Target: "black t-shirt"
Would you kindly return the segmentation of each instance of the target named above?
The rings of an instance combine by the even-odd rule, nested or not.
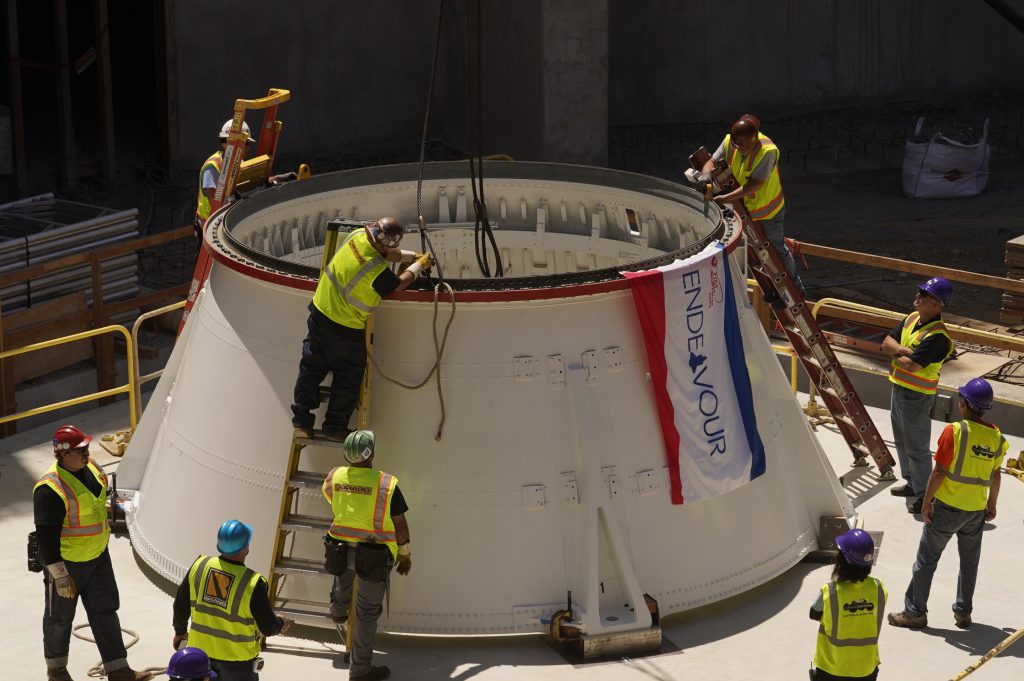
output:
[[[943,361],[949,353],[950,347],[950,342],[945,335],[934,333],[924,339],[909,358],[912,361],[923,367],[933,363]],[[902,332],[907,319],[907,317],[887,334],[899,343],[901,342]],[[912,330],[916,331],[925,324],[919,320]],[[942,320],[940,315],[926,323]]]
[[[67,511],[63,498],[48,486],[40,486],[33,492],[33,511],[40,559],[44,566],[61,560],[60,545],[61,530]],[[87,466],[76,472],[64,470],[76,478],[94,495],[100,495],[102,488]]]
[[[397,485],[391,498],[390,514],[392,517],[405,514],[409,509],[400,489]]]
[[[399,277],[389,268],[386,268],[376,276],[372,284],[375,291],[383,298],[385,298],[397,289],[400,283]]]

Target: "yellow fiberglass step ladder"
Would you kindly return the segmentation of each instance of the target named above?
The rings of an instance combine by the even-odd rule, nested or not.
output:
[[[842,366],[804,301],[803,296],[786,270],[777,251],[767,238],[761,225],[752,219],[741,202],[735,202],[732,208],[742,225],[752,272],[761,289],[768,294],[776,317],[808,375],[811,385],[817,390],[853,454],[853,466],[868,466],[867,457],[871,457],[878,467],[880,480],[894,480],[893,458]],[[717,162],[709,177],[699,174],[704,165],[712,156],[702,147],[690,157],[691,167],[698,172],[687,171],[687,178],[704,189],[705,201],[710,201],[713,193],[730,190],[736,186],[730,167],[722,161]]]
[[[290,446],[279,512],[278,528],[275,538],[269,588],[272,603],[277,613],[300,622],[333,621],[323,602],[282,597],[281,592],[288,575],[319,576],[331,576],[326,571],[323,557],[316,558],[294,557],[288,544],[294,547],[296,533],[326,534],[333,518],[328,515],[322,516],[297,513],[300,490],[313,490],[318,497],[328,471],[309,471],[300,469],[301,456],[304,449],[311,446],[333,448],[338,451],[338,465],[345,464],[341,452],[343,442],[325,437],[323,431],[313,430],[310,438],[294,432]],[[363,223],[343,220],[333,220],[328,223],[321,276],[332,258],[338,243],[339,229],[361,227]],[[363,375],[357,412],[357,428],[364,429],[369,426],[369,406],[371,371],[369,365]],[[352,628],[335,624],[345,644],[345,662],[349,660]],[[372,351],[373,313],[368,316],[365,332],[367,351]],[[348,621],[353,621],[358,578],[353,588]],[[329,400],[329,386],[321,386],[319,394],[321,404]]]

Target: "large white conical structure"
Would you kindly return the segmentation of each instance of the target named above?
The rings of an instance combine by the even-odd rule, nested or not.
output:
[[[569,589],[585,629],[592,633],[650,626],[642,594],[657,598],[663,615],[707,604],[765,583],[817,548],[819,517],[854,515],[746,298],[736,226],[690,191],[663,180],[607,170],[546,164],[494,163],[487,165],[486,199],[507,275],[499,282],[479,280],[466,164],[427,164],[422,190],[423,209],[437,255],[456,290],[456,310],[441,372],[447,417],[442,439],[434,441],[441,413],[434,385],[407,392],[374,375],[370,420],[378,439],[375,465],[398,476],[409,510],[415,568],[407,578],[394,578],[386,630],[449,634],[490,634],[539,630],[540,619],[563,607]],[[268,573],[291,434],[289,406],[327,219],[336,216],[369,219],[392,214],[410,225],[416,224],[416,166],[395,166],[335,173],[263,192],[222,210],[207,228],[206,240],[217,259],[119,469],[119,485],[137,491],[129,528],[137,553],[162,576],[178,581],[197,554],[214,551],[216,529],[225,518],[240,518],[256,527],[249,564]],[[699,251],[716,238],[730,244],[743,340],[768,472],[735,492],[703,502],[673,506],[669,500],[664,455],[636,312],[620,269],[647,269]],[[375,354],[383,372],[409,383],[424,377],[434,361],[432,295],[411,290],[382,303],[376,315]],[[294,603],[327,603],[328,578],[290,575],[281,593]],[[338,450],[316,448],[303,454],[302,469],[324,471],[339,463]],[[323,557],[319,534],[298,534],[288,549],[294,556]],[[328,507],[317,490],[301,491],[299,512],[327,516]],[[451,311],[444,301],[437,310],[439,332]],[[419,249],[419,237],[412,231],[402,246]]]

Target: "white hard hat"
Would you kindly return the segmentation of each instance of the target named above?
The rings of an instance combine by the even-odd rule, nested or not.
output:
[[[229,135],[232,129],[233,119],[228,119],[223,125],[218,136],[222,139],[226,139]],[[251,137],[250,128],[244,120],[242,123],[242,131],[248,138],[248,142],[255,142],[255,140]]]

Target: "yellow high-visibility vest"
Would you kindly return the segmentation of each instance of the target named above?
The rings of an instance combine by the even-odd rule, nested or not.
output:
[[[776,163],[763,185],[751,195],[743,197],[743,202],[752,220],[766,220],[775,216],[784,206],[784,198],[779,171],[778,157]],[[779,154],[777,146],[765,135],[758,133],[757,145],[745,159],[731,142],[731,135],[726,135],[723,142],[723,148],[726,154],[726,160],[730,166],[732,173],[740,185],[746,185],[753,171],[767,154],[775,154],[777,158]]]
[[[870,675],[879,664],[878,639],[881,630],[887,596],[887,592],[881,580],[869,577],[860,582],[832,582],[822,587],[824,609],[818,633],[816,649],[813,662],[815,666],[835,676],[858,677]]]
[[[891,363],[889,377],[890,382],[910,390],[926,394],[936,394],[943,360],[953,352],[953,345],[945,326],[940,318],[921,326],[917,331],[913,330],[920,316],[916,310],[905,319],[902,327],[900,344],[914,350],[928,337],[935,334],[944,336],[949,342],[947,355],[940,360],[924,366],[920,371],[914,372],[902,368],[893,357]]]
[[[221,558],[202,555],[195,560],[188,573],[191,613],[191,624],[188,636],[188,645],[204,650],[210,658],[227,661],[246,661],[256,658],[260,652],[259,631],[250,608],[251,596],[256,586],[262,578],[259,573],[245,566],[230,562]]]
[[[328,474],[322,487],[323,494],[332,507],[334,518],[328,532],[331,537],[339,541],[354,542],[383,543],[390,549],[393,560],[397,555],[397,541],[395,529],[390,513],[393,494],[398,482],[396,477],[386,472],[360,467],[337,467]]]
[[[999,468],[1009,446],[999,429],[974,421],[963,420],[952,425],[954,457],[944,478],[935,494],[936,498],[953,507],[965,511],[978,511],[986,508],[989,489],[993,473]]]
[[[368,314],[381,302],[381,297],[373,287],[374,279],[386,268],[386,262],[370,241],[364,229],[359,229],[348,236],[330,262],[319,282],[313,298],[314,306],[334,322],[353,329],[365,329]]]
[[[213,154],[205,161],[200,169],[199,176],[199,188],[197,208],[197,215],[201,224],[205,223],[211,212],[211,205],[209,200],[203,192],[202,178],[206,170],[212,168],[219,176],[222,170],[224,157],[222,151],[218,151]]]
[[[101,489],[99,496],[93,495],[84,484],[55,461],[35,485],[34,490],[45,485],[55,491],[64,501],[66,512],[61,532],[60,548],[63,561],[84,562],[98,557],[107,548],[109,533],[106,505],[108,491],[107,476],[91,459],[86,467],[100,485]]]

